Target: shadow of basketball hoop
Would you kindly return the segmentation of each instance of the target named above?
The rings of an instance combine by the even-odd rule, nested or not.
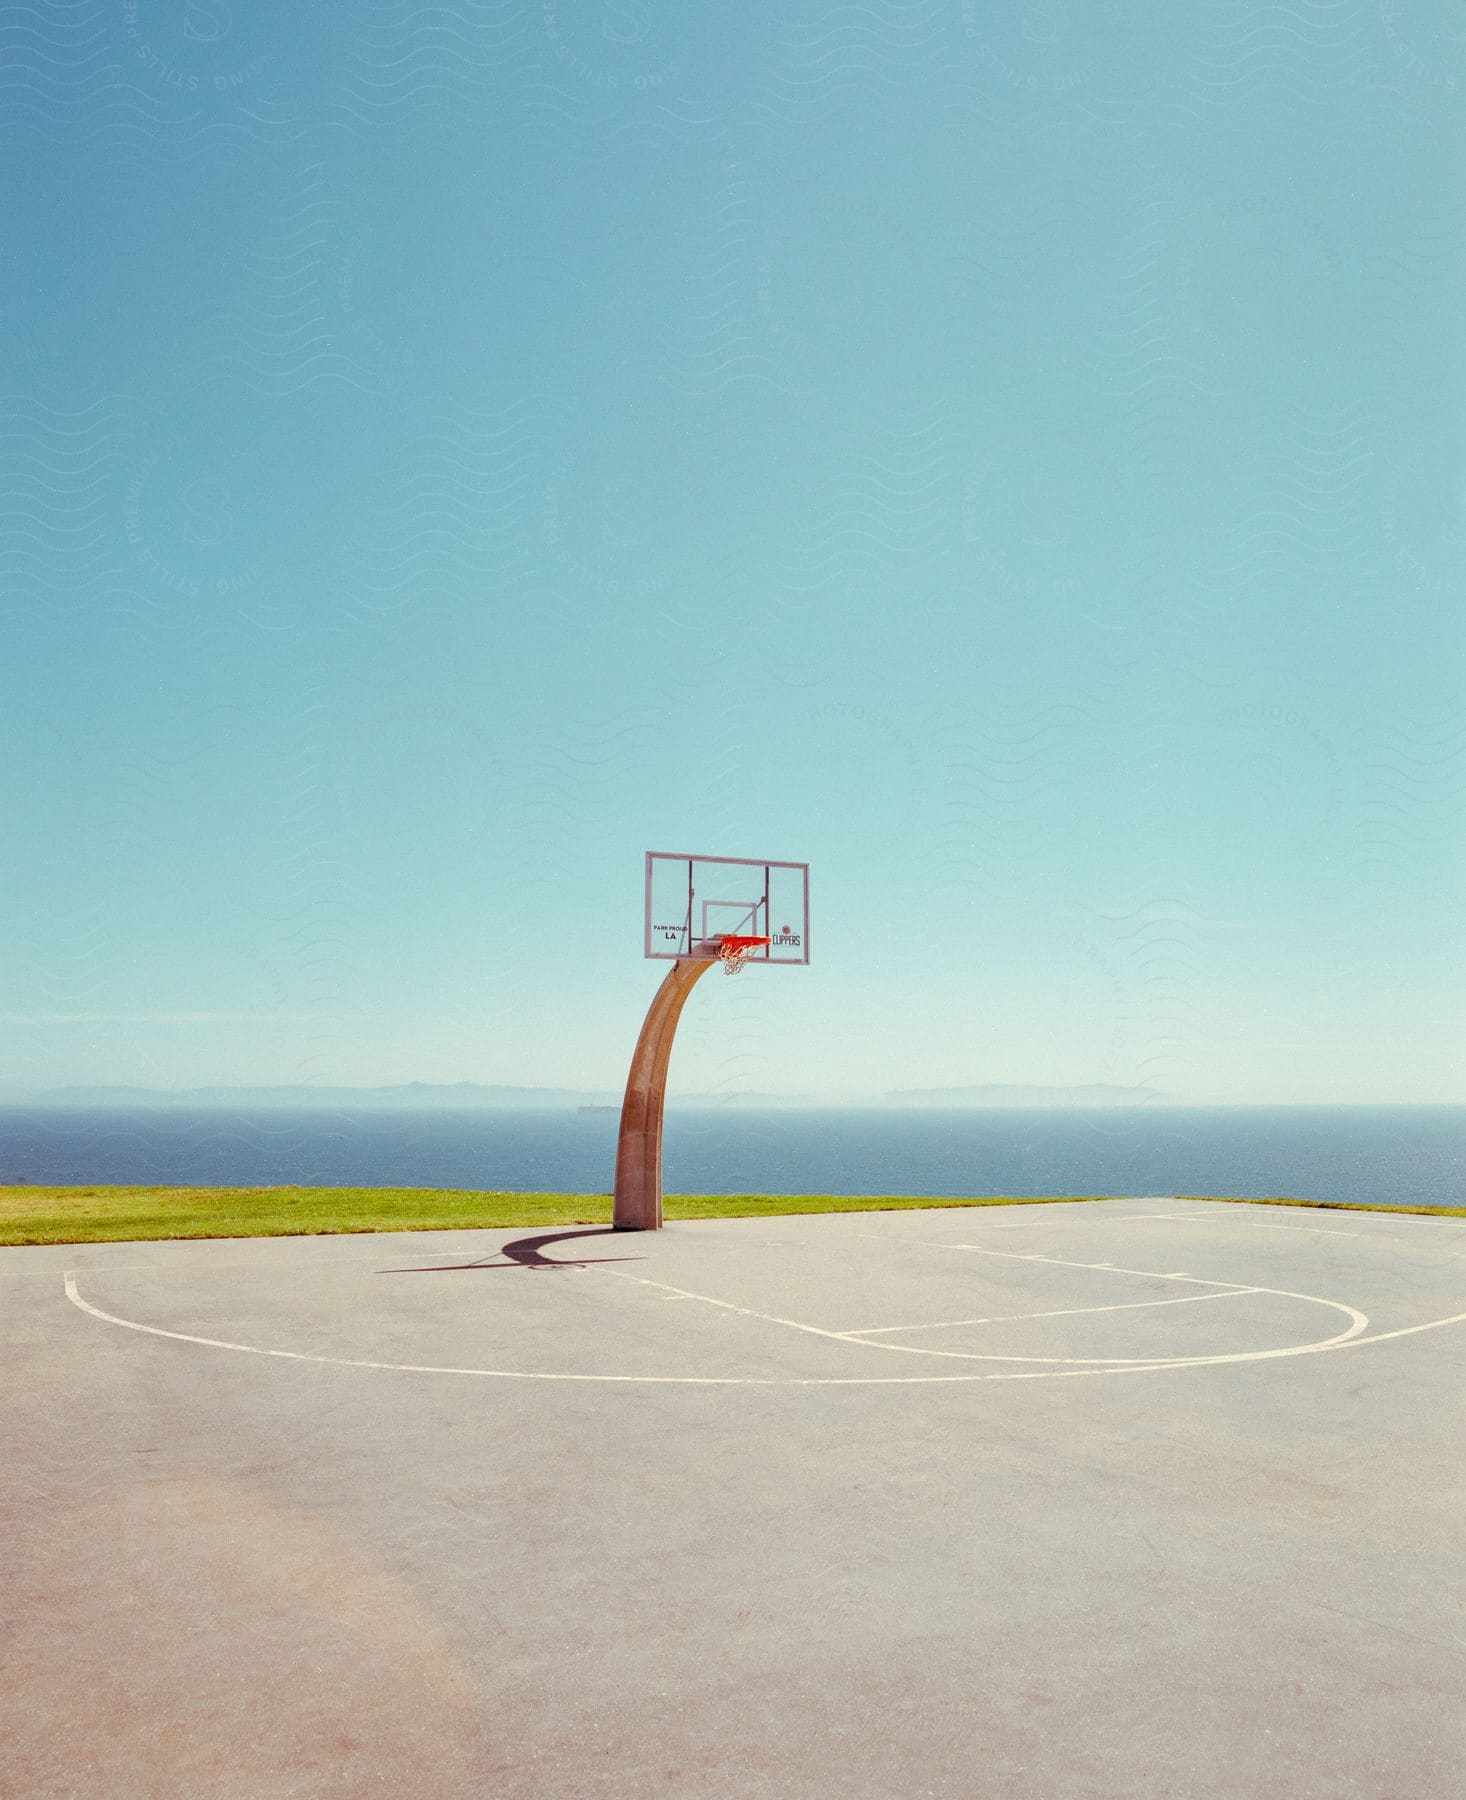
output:
[[[589,1258],[566,1260],[550,1258],[542,1254],[542,1246],[566,1242],[581,1238],[618,1234],[613,1227],[600,1227],[586,1230],[548,1233],[507,1243],[490,1257],[463,1264],[434,1265],[378,1271],[379,1273],[441,1272],[522,1268],[527,1269],[570,1269],[584,1267],[594,1263],[646,1260],[642,1257]]]

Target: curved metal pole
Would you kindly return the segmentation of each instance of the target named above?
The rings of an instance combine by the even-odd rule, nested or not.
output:
[[[716,962],[717,958],[679,959],[673,964],[652,1000],[634,1052],[622,1108],[616,1163],[613,1222],[617,1230],[653,1230],[662,1228],[662,1144],[665,1089],[673,1039],[682,1008],[694,984]]]

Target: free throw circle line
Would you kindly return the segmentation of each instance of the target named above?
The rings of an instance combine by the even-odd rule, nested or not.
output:
[[[65,1297],[81,1311],[114,1326],[179,1342],[325,1366],[372,1369],[387,1372],[426,1373],[502,1379],[661,1385],[779,1386],[947,1385],[985,1381],[1057,1378],[1160,1372],[1165,1368],[1197,1366],[1216,1359],[1183,1359],[1160,1365],[1151,1363],[1075,1368],[910,1376],[870,1376],[841,1378],[676,1376],[561,1373],[394,1363],[287,1351],[182,1333],[121,1318],[92,1305],[79,1295],[72,1271],[64,1271]],[[1466,1313],[1387,1332],[1290,1350],[1254,1352],[1226,1359],[1233,1361],[1262,1360],[1381,1342],[1466,1321]]]
[[[844,1334],[855,1338],[982,1325],[1026,1322],[1033,1319],[1083,1315],[1120,1310],[1137,1310],[1229,1298],[1258,1291],[1249,1287],[1238,1287],[1220,1292],[1141,1302],[1120,1303],[1091,1307],[1054,1310],[1016,1315],[973,1318],[876,1328],[859,1328]]]
[[[1351,1340],[1368,1327],[1368,1316],[1347,1305],[1318,1297],[1259,1287],[1245,1290],[1301,1300],[1338,1310],[1351,1320],[1349,1328],[1330,1339],[1271,1351],[1236,1353],[1190,1358],[1152,1358],[1042,1357],[954,1351],[878,1342],[862,1336],[820,1328],[706,1296],[646,1277],[635,1277],[624,1271],[605,1269],[602,1274],[656,1288],[681,1297],[695,1299],[729,1311],[817,1336],[889,1353],[959,1360],[1074,1366],[1115,1365],[1128,1367],[1181,1366],[1254,1360],[1296,1354],[1328,1348]],[[1151,1271],[1110,1270],[1108,1265],[1072,1264],[1064,1266],[1103,1267],[1114,1273],[1149,1275]],[[1166,1276],[1160,1278],[1200,1282],[1201,1278]],[[1054,1262],[1058,1259],[1024,1257],[1018,1259]],[[995,1255],[1009,1255],[1001,1252],[982,1252]],[[1205,1281],[1208,1286],[1224,1285]]]

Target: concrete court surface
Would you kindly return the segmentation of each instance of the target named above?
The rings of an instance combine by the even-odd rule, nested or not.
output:
[[[8,1797],[603,1796],[1361,1797],[1404,1800],[1461,1795],[1466,1764],[1466,1223],[1426,1218],[1163,1199],[678,1223],[655,1235],[571,1228],[0,1249],[5,1574],[0,1792]]]

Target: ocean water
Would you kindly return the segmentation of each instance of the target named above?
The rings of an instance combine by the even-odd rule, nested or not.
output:
[[[1216,1108],[936,1111],[692,1109],[668,1108],[663,1160],[667,1191],[942,1196],[1187,1193],[1298,1197],[1354,1204],[1466,1205],[1466,1107]],[[0,1183],[403,1186],[609,1193],[614,1174],[615,1112],[278,1112],[39,1110],[0,1107]]]

